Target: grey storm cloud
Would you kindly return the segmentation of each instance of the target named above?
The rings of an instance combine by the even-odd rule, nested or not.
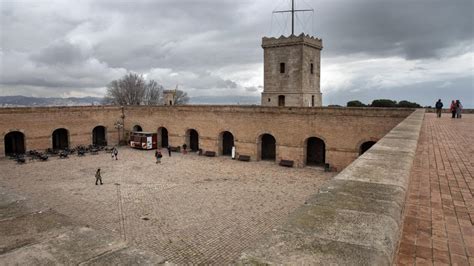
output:
[[[325,44],[328,48],[329,53],[343,54],[362,53],[373,55],[397,55],[412,59],[432,57],[440,57],[444,55],[443,50],[462,42],[472,42],[474,23],[473,16],[474,4],[473,0],[454,0],[450,1],[436,0],[420,0],[416,1],[406,0],[389,1],[385,0],[364,0],[354,1],[350,4],[346,1],[333,1],[325,0],[322,4],[325,8],[319,12],[321,33],[325,40]]]
[[[38,51],[38,53],[32,53],[31,58],[34,62],[50,65],[60,64],[65,65],[70,65],[80,63],[88,59],[89,57],[79,46],[63,41],[58,42],[50,44],[50,45]]]
[[[263,52],[260,46],[262,36],[288,34],[287,15],[272,15],[273,9],[289,8],[289,0],[236,1],[232,0],[211,1],[171,0],[99,0],[65,1],[60,0],[40,1],[27,0],[23,1],[1,1],[0,33],[1,37],[0,64],[0,94],[14,94],[17,87],[19,93],[42,96],[56,96],[59,90],[63,94],[101,96],[108,83],[130,71],[139,73],[162,82],[167,88],[178,84],[195,97],[213,95],[222,91],[231,91],[236,95],[258,97],[263,81]],[[461,84],[457,80],[472,76],[472,66],[466,66],[453,73],[448,70],[458,63],[449,58],[461,58],[459,62],[466,62],[465,57],[473,53],[473,0],[467,0],[357,0],[317,0],[295,0],[298,7],[315,9],[314,19],[305,14],[297,14],[297,32],[305,31],[323,39],[322,91],[326,95],[343,95],[345,91],[367,91],[384,85],[386,90],[394,90],[402,85],[380,81],[380,76],[391,79],[387,74],[393,71],[387,62],[397,65],[391,58],[402,58],[407,72],[399,71],[397,78],[409,72],[421,73],[424,82],[417,81],[416,75],[412,75],[412,80],[404,82],[402,87],[418,89],[420,83],[429,82],[430,77],[444,76],[443,84]],[[444,65],[445,74],[435,69],[435,65]],[[407,90],[398,90],[408,95]]]

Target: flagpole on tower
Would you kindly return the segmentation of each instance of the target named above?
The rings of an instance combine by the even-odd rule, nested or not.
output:
[[[291,9],[292,15],[292,31],[291,35],[294,35],[294,17],[295,13],[294,6],[294,0],[292,0],[292,11]]]
[[[290,0],[292,1],[291,8],[291,10],[285,10],[275,11],[272,13],[290,13],[291,11],[292,20],[291,31],[291,35],[294,35],[295,29],[295,13],[298,12],[314,12],[314,9],[299,9],[301,10],[295,9],[295,4],[294,0]]]

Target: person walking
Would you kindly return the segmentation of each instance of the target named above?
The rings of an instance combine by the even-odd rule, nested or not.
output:
[[[101,171],[100,173],[101,169],[99,168],[98,168],[95,175],[96,178],[95,185],[98,185],[99,180],[100,181],[100,185],[104,185],[103,184],[101,176]]]
[[[158,150],[155,152],[156,164],[161,163],[161,159],[163,156],[160,150]]]
[[[168,144],[167,148],[169,156],[170,158],[171,156],[171,148]]]
[[[113,154],[115,158],[115,160],[118,160],[118,149],[115,147],[114,146],[113,153]]]
[[[182,146],[183,150],[183,154],[187,154],[187,149],[186,151],[187,147],[187,144],[183,144]]]
[[[436,103],[435,105],[437,117],[440,118],[441,118],[443,103],[442,104],[441,99],[439,99]]]
[[[456,103],[453,99],[452,102],[450,106],[450,111],[452,115],[452,118],[455,118],[456,114]]]
[[[462,115],[462,109],[463,107],[460,101],[461,100],[456,100],[456,118],[459,118],[460,119]]]

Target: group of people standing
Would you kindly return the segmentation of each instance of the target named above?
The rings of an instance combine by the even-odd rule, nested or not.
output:
[[[462,111],[463,107],[460,101],[461,100],[452,100],[452,102],[450,106],[450,111],[452,115],[452,118],[461,118],[462,116]],[[440,118],[442,113],[443,104],[440,98],[436,103],[435,107],[436,109],[437,117]]]

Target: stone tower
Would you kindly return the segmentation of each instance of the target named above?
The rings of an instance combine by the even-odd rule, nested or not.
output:
[[[272,38],[263,37],[262,42],[262,47],[264,50],[264,88],[261,101],[262,106],[288,106],[307,107],[322,106],[322,95],[320,91],[320,53],[322,49],[322,40],[302,34],[298,36],[292,35],[288,37]]]
[[[164,90],[163,93],[163,101],[165,106],[171,106],[175,105],[175,91],[173,90]]]

